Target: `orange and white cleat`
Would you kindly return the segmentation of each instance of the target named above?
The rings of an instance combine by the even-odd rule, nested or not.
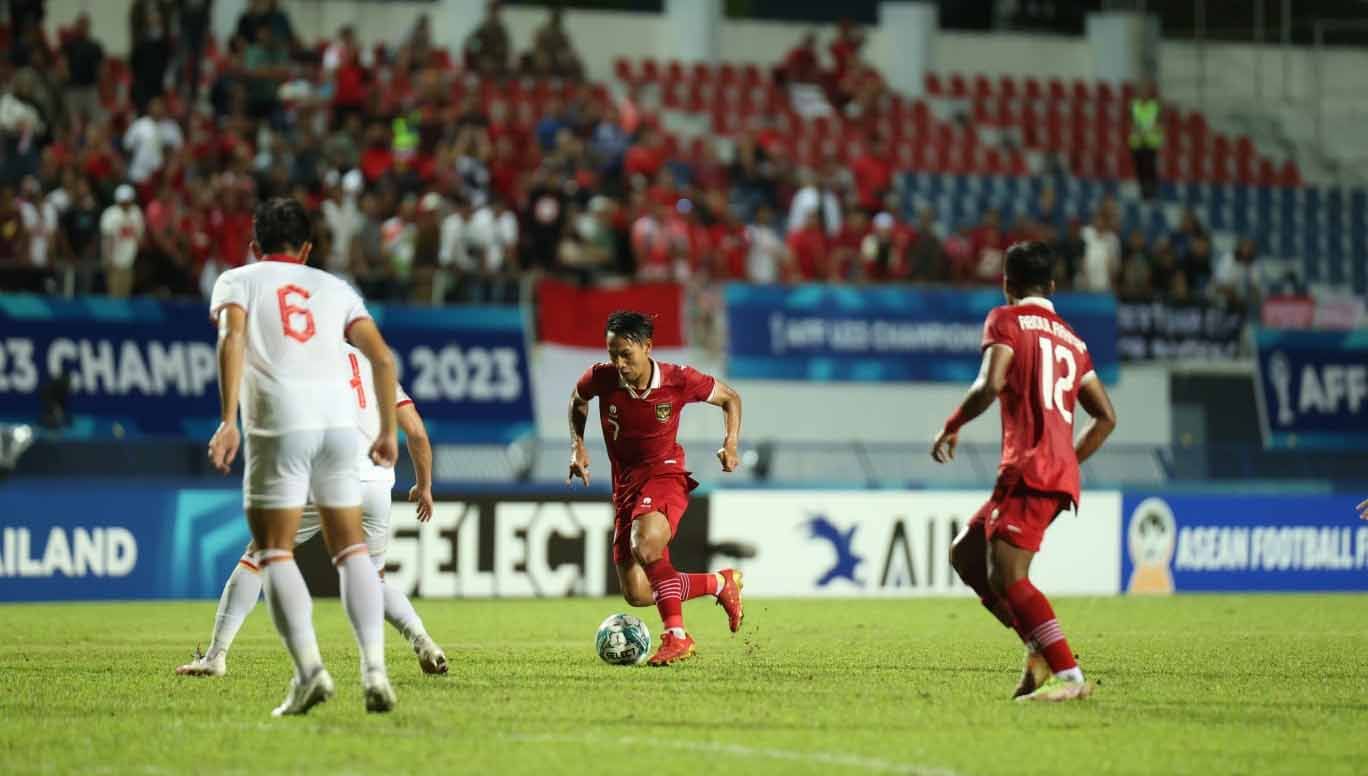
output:
[[[724,569],[719,572],[725,581],[724,585],[717,595],[717,605],[722,606],[727,614],[730,631],[734,633],[738,631],[742,623],[744,615],[742,598],[743,576],[740,571],[732,569]]]
[[[212,657],[200,652],[199,647],[197,646],[190,662],[175,668],[176,675],[204,677],[223,677],[226,673],[226,653],[221,652]]]
[[[1050,679],[1053,674],[1043,656],[1036,652],[1028,651],[1026,655],[1022,676],[1017,687],[1012,696],[1015,699],[1032,693]]]
[[[649,666],[664,666],[693,657],[695,653],[695,641],[687,634],[681,638],[666,630],[662,636],[660,646],[655,654],[648,661]]]

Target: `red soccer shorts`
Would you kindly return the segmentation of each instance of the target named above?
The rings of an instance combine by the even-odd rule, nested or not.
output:
[[[1020,549],[1038,553],[1046,530],[1059,514],[1070,507],[1071,500],[1068,495],[1031,490],[1017,483],[998,482],[989,501],[983,505],[970,521],[970,525],[983,525],[987,541],[999,538]]]
[[[675,535],[679,523],[689,503],[689,493],[697,485],[686,474],[676,474],[653,477],[628,494],[628,498],[614,499],[617,506],[615,517],[613,547],[613,561],[619,565],[632,561],[631,542],[632,523],[639,517],[654,512],[661,512],[669,523],[671,540]]]

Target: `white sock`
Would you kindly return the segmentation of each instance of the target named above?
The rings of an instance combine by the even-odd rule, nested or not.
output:
[[[682,628],[671,628],[667,631],[678,638],[684,638],[687,636],[686,631]]]
[[[407,596],[395,586],[382,582],[383,603],[385,619],[392,625],[411,643],[422,637],[427,635],[421,619]]]
[[[255,556],[258,566],[262,569],[265,594],[273,620],[295,664],[296,678],[302,680],[323,666],[311,620],[312,603],[307,587],[290,551],[272,549],[260,551]]]
[[[1080,668],[1076,666],[1073,668],[1062,671],[1055,672],[1054,676],[1061,680],[1073,682],[1080,682],[1084,681],[1084,675]]]
[[[255,607],[262,591],[263,581],[257,566],[248,556],[244,555],[226,582],[220,598],[209,648],[206,657],[213,658],[228,651],[245,618]]]
[[[368,559],[366,544],[356,544],[341,550],[334,558],[334,564],[338,570],[342,602],[353,629],[361,654],[361,675],[374,671],[385,672],[384,649],[384,599],[381,582],[375,567]]]

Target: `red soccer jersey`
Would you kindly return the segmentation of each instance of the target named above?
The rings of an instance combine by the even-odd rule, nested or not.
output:
[[[1030,298],[992,310],[986,318],[982,348],[1001,344],[1013,349],[1006,385],[1000,395],[1002,430],[1002,456],[998,480],[1017,481],[1036,491],[1067,494],[1077,503],[1080,485],[1079,468],[1073,445],[1073,416],[1078,390],[1084,380],[1096,378],[1087,346],[1055,312],[1052,303],[1043,298]]]
[[[635,490],[652,477],[671,474],[688,475],[684,451],[676,439],[682,409],[688,403],[707,401],[713,391],[715,379],[690,367],[652,361],[653,367],[650,388],[640,393],[624,385],[615,367],[607,363],[598,363],[585,372],[576,385],[576,394],[583,402],[597,397],[602,430],[612,468],[614,497],[615,502],[632,499]]]

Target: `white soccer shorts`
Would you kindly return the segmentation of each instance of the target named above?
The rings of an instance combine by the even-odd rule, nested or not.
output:
[[[365,539],[371,557],[381,557],[387,549],[390,527],[393,482],[384,480],[360,483],[362,491],[362,523]],[[321,521],[317,509],[311,504],[305,508],[295,540],[296,547],[314,537],[321,529]]]
[[[245,447],[244,507],[273,509],[301,507],[308,503],[331,507],[348,507],[360,505],[362,501],[360,474],[361,436],[354,426],[330,429],[293,431],[274,436],[247,435]]]

